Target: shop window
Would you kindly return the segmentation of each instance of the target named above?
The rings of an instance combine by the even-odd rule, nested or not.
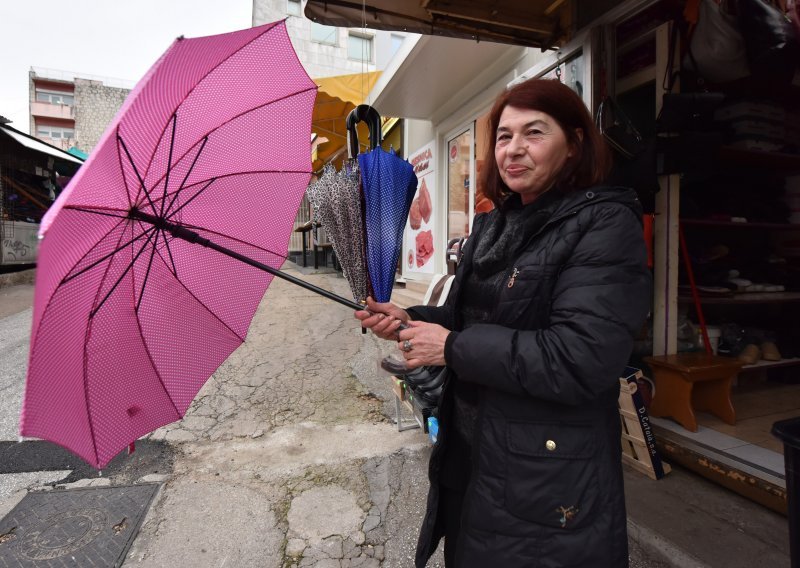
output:
[[[302,5],[300,0],[287,0],[287,14],[291,16],[302,16]]]
[[[372,60],[372,54],[373,38],[370,36],[366,36],[350,33],[348,37],[348,58],[352,60],[371,62]]]
[[[336,45],[337,43],[338,28],[330,26],[326,26],[312,21],[311,26],[311,37],[312,41],[323,44],[332,45]]]
[[[38,90],[37,88],[36,93],[36,101],[53,104],[72,105],[74,104],[74,97],[72,93],[68,93],[52,91]]]

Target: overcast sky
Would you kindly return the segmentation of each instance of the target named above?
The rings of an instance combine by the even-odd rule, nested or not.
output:
[[[195,37],[227,32],[250,27],[252,15],[252,0],[0,0],[0,115],[12,120],[12,126],[24,132],[29,131],[28,108],[28,72],[31,66],[72,72],[79,75],[94,75],[126,80],[135,83],[178,36]]]

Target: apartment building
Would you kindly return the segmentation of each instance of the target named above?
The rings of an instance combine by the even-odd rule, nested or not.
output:
[[[96,145],[105,129],[121,106],[133,86],[133,82],[88,75],[78,75],[71,72],[33,67],[29,70],[30,132],[32,136],[65,150],[77,151],[78,155],[88,154]]]

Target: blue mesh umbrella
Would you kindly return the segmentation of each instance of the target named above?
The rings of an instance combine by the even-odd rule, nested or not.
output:
[[[375,301],[388,302],[391,296],[395,273],[401,249],[403,233],[418,181],[410,163],[396,154],[393,149],[388,152],[379,147],[380,137],[380,115],[368,105],[358,105],[347,119],[348,130],[352,133],[357,120],[366,120],[370,128],[370,140],[372,149],[366,153],[358,155],[358,159],[365,202],[366,255],[367,267]]]

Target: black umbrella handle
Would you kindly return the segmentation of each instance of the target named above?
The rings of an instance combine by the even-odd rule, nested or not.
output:
[[[357,157],[359,150],[358,136],[356,128],[357,123],[361,121],[366,122],[369,130],[370,144],[370,149],[376,149],[380,144],[382,139],[381,126],[381,116],[374,108],[366,104],[362,104],[354,108],[348,115],[346,119],[346,124],[348,135],[348,150],[351,158]]]

